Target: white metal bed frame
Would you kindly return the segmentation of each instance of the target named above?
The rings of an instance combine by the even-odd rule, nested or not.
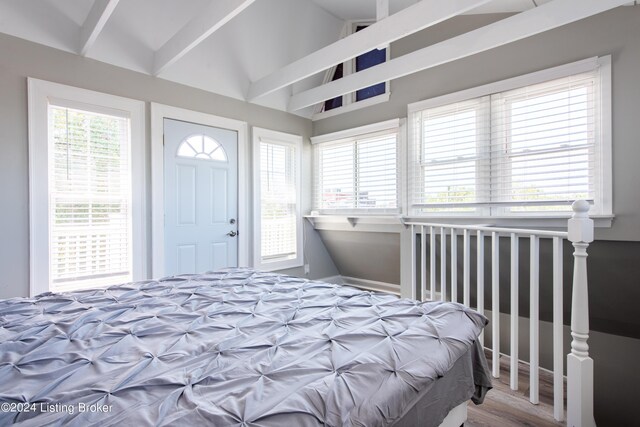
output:
[[[554,418],[559,421],[564,420],[563,284],[563,240],[568,239],[574,247],[574,263],[571,314],[571,351],[567,356],[567,426],[572,427],[595,427],[593,412],[593,360],[589,357],[587,341],[589,337],[587,262],[587,248],[593,240],[593,221],[588,217],[589,203],[585,201],[577,201],[572,204],[573,216],[568,220],[568,231],[551,231],[421,222],[405,222],[411,232],[411,271],[412,297],[416,299],[416,291],[420,288],[422,300],[433,299],[458,301],[457,288],[457,236],[462,232],[463,242],[463,304],[470,307],[471,298],[470,279],[470,239],[472,232],[477,234],[477,295],[484,295],[484,251],[485,237],[491,236],[491,266],[492,288],[491,325],[493,337],[500,337],[500,310],[493,307],[499,307],[499,237],[504,234],[510,238],[510,389],[518,390],[518,294],[519,252],[518,239],[522,236],[530,239],[530,339],[529,347],[530,385],[529,401],[533,404],[539,404],[539,239],[553,239],[553,352]],[[500,339],[492,339],[492,376],[499,378]],[[447,294],[447,236],[451,238],[449,255],[451,270],[450,286],[451,294]],[[439,283],[436,272],[436,234],[440,234],[440,272]],[[477,311],[484,312],[484,298],[477,298]],[[419,234],[422,243],[418,255],[416,241]],[[421,272],[420,283],[416,283],[418,267]],[[427,273],[427,252],[429,256],[429,269]],[[481,334],[479,343],[484,344],[484,338]]]

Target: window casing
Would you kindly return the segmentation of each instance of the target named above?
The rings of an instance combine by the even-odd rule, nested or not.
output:
[[[128,99],[33,79],[29,79],[30,171],[31,275],[31,295],[47,291],[66,291],[121,283],[145,278],[146,255],[143,223],[144,203],[144,103]]]
[[[347,214],[351,213],[386,214],[399,212],[398,188],[399,166],[398,167],[400,124],[399,120],[390,121],[334,134],[325,135],[312,138],[314,161],[314,210],[324,214]]]
[[[409,168],[409,215],[493,217],[533,217],[556,216],[569,213],[571,200],[586,199],[593,201],[591,215],[611,215],[610,108],[610,57],[591,59],[415,104],[409,106],[410,129]]]
[[[383,102],[389,100],[389,82],[382,82],[363,89],[331,99],[325,101],[318,106],[316,113],[313,118],[315,120],[333,116],[334,115]],[[325,78],[325,83],[339,79],[343,77],[383,63],[390,59],[389,45],[380,49],[373,49],[343,63],[341,63],[329,69]],[[348,36],[364,29],[368,27],[372,23],[367,21],[357,22],[349,21],[346,25],[346,30],[342,32]]]
[[[254,195],[255,205],[254,226],[254,266],[266,270],[276,270],[301,266],[303,262],[303,248],[301,206],[301,187],[300,174],[302,143],[302,137],[260,128],[253,128],[254,148]]]

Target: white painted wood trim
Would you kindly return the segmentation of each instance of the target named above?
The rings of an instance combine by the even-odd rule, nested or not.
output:
[[[567,427],[595,427],[593,408],[593,396],[594,384],[593,361],[589,355],[588,339],[589,335],[589,312],[587,266],[587,248],[594,239],[594,232],[593,221],[588,217],[589,205],[586,201],[576,201],[573,205],[574,216],[569,220],[568,229],[568,238],[574,246],[574,263],[571,314],[571,352],[567,357]]]
[[[558,421],[564,421],[564,346],[563,341],[564,333],[563,310],[563,240],[556,236],[553,240],[553,315],[552,323],[553,337],[553,371],[554,403],[554,418]]]
[[[487,0],[451,0],[444,2],[437,0],[422,0],[421,2],[406,8],[356,33],[350,35],[312,53],[254,82],[249,88],[248,99],[251,101],[297,82],[317,73],[378,47],[387,45],[394,41],[472,9],[489,1]],[[321,102],[334,97],[326,97],[317,102]],[[352,91],[348,91],[335,96],[343,95]]]
[[[400,285],[392,283],[371,280],[347,276],[337,275],[313,280],[334,284],[338,284],[357,287],[362,289],[385,292],[397,295],[400,295]]]
[[[154,66],[152,74],[156,76],[160,74],[205,40],[212,34],[223,26],[251,5],[256,0],[227,0],[212,2],[185,25],[154,54]]]
[[[592,57],[586,59],[550,68],[503,80],[467,89],[409,104],[407,108],[409,115],[416,112],[467,100],[537,84],[556,79],[562,78],[581,73],[591,71],[597,68],[599,63],[599,57]]]
[[[342,107],[338,107],[330,110],[318,112],[312,115],[311,120],[316,121],[332,117],[345,113],[358,110],[364,108],[386,102],[390,99],[391,92],[388,89],[385,93],[363,100],[346,104],[344,102]]]
[[[124,116],[130,118],[131,132],[132,225],[132,272],[133,280],[143,280],[148,277],[146,223],[146,200],[145,147],[146,143],[145,128],[145,102],[41,80],[28,77],[28,104],[29,172],[30,248],[29,262],[30,266],[30,295],[34,296],[40,293],[48,291],[49,281],[49,190],[48,173],[50,165],[48,154],[49,149],[48,136],[48,105],[52,100],[59,104]]]
[[[104,28],[106,24],[119,2],[119,0],[96,0],[91,9],[81,29],[80,40],[78,52],[80,55],[85,56],[93,45]]]
[[[518,389],[518,360],[519,338],[519,328],[518,324],[519,316],[519,236],[512,232],[510,241],[511,245],[510,286],[510,374],[510,388],[516,392]]]
[[[485,235],[482,230],[477,230],[477,268],[476,273],[477,289],[477,311],[484,315],[484,298],[485,294],[484,289],[485,289],[484,278],[484,251],[485,243],[484,239]],[[484,329],[478,337],[479,344],[484,347]]]
[[[500,318],[500,291],[499,248],[500,244],[499,239],[499,233],[495,232],[492,232],[492,302],[491,306],[492,314],[492,374],[494,378],[500,378]]]
[[[398,118],[385,121],[362,126],[339,131],[321,135],[314,136],[310,138],[312,144],[317,144],[329,142],[338,142],[343,140],[352,139],[363,135],[380,132],[395,130],[400,129],[401,120]]]
[[[303,141],[302,136],[256,127],[252,127],[253,160],[253,231],[254,235],[253,256],[253,266],[266,271],[273,271],[290,268],[299,267],[304,264],[303,241],[302,193],[302,181],[301,177]],[[275,260],[271,262],[262,262],[261,251],[261,212],[260,149],[260,144],[263,139],[267,142],[272,142],[294,147],[296,155],[296,213],[296,258],[287,260]]]
[[[600,133],[601,142],[600,147],[600,161],[604,167],[601,167],[600,182],[598,184],[600,187],[598,203],[600,207],[599,215],[613,215],[613,195],[612,172],[613,167],[612,156],[612,122],[613,116],[612,111],[612,59],[611,54],[597,58],[600,69],[600,89],[601,93],[600,102],[600,122],[601,126]],[[593,213],[590,214],[591,219],[595,219]],[[596,220],[595,226],[599,226]]]
[[[358,278],[347,276],[341,276],[343,284],[357,287],[365,289],[390,293],[397,295],[400,295],[400,285],[392,283],[377,281],[366,279]]]
[[[588,17],[622,5],[626,0],[555,0],[537,7],[464,34],[418,50],[338,80],[292,95],[289,102],[288,111],[295,111],[378,83],[395,79],[505,45]]]
[[[530,341],[529,345],[530,381],[529,391],[531,404],[539,404],[539,246],[539,238],[531,234],[530,239],[530,324],[529,322],[530,329],[529,335]]]
[[[250,195],[249,190],[249,160],[250,152],[248,146],[248,127],[246,122],[217,116],[209,114],[151,102],[151,153],[152,227],[152,277],[164,277],[164,144],[164,118],[179,120],[236,131],[238,136],[238,266],[250,266],[250,235],[252,230],[249,212]]]
[[[458,427],[462,426],[467,421],[468,413],[467,407],[469,402],[463,402],[463,403],[453,408],[448,414],[439,426],[440,427]]]
[[[492,340],[494,353],[492,371],[494,378],[499,376],[499,325],[500,321],[499,302],[499,233],[510,237],[510,329],[510,388],[518,390],[519,302],[519,236],[530,238],[530,319],[523,319],[524,326],[529,328],[530,368],[530,401],[536,405],[539,400],[539,361],[539,331],[542,323],[539,319],[539,251],[541,238],[551,239],[553,243],[553,321],[552,325],[553,345],[554,409],[554,418],[561,422],[564,416],[563,401],[563,345],[564,331],[563,318],[562,247],[564,238],[570,240],[575,248],[574,259],[571,335],[571,352],[567,357],[567,425],[574,427],[594,427],[593,408],[593,361],[589,355],[588,339],[589,334],[587,266],[587,248],[594,238],[593,220],[588,217],[589,203],[581,199],[573,204],[573,216],[568,222],[568,230],[564,232],[556,231],[498,228],[484,225],[477,226],[420,222],[404,222],[412,231],[412,287],[417,288],[416,277],[417,263],[425,264],[427,251],[424,247],[420,254],[420,260],[416,259],[414,230],[420,227],[423,242],[427,243],[423,232],[428,226],[432,234],[435,228],[450,229],[452,238],[451,268],[452,274],[452,301],[456,301],[455,288],[455,240],[456,230],[463,230],[464,252],[469,247],[470,230],[478,230],[478,240],[482,239],[484,233],[492,232],[492,299],[491,316],[493,320]],[[483,245],[478,242],[478,266],[482,264]],[[469,306],[468,287],[464,286],[464,305]],[[431,239],[429,252],[435,251],[435,242]],[[482,295],[480,275],[478,281],[478,295]],[[477,273],[482,276],[484,270],[479,266]],[[478,309],[483,310],[479,299]]]

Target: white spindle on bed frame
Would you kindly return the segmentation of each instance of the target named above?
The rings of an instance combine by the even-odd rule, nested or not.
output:
[[[420,261],[421,275],[420,287],[423,300],[427,299],[427,273],[429,277],[429,299],[435,300],[437,287],[437,258],[436,233],[440,233],[440,272],[439,279],[440,299],[458,302],[457,287],[457,241],[458,231],[462,230],[463,250],[463,304],[469,307],[471,302],[471,233],[475,230],[477,241],[476,294],[477,310],[484,313],[484,268],[485,262],[484,251],[485,237],[491,232],[491,272],[492,374],[497,379],[500,374],[500,276],[499,272],[500,236],[509,236],[510,243],[510,388],[518,390],[519,298],[519,237],[528,238],[530,243],[530,290],[529,329],[530,402],[536,405],[539,401],[539,287],[540,239],[553,239],[553,365],[554,401],[554,419],[562,421],[564,417],[563,292],[563,239],[571,241],[575,249],[571,314],[571,352],[567,357],[567,411],[568,427],[596,426],[593,416],[593,360],[589,357],[587,340],[589,335],[587,277],[586,261],[588,244],[593,241],[593,222],[588,216],[589,204],[583,200],[573,203],[573,215],[569,222],[567,232],[503,228],[488,226],[461,225],[414,222],[405,223],[411,227],[412,237],[411,241],[412,293],[414,297],[417,287],[416,233],[420,235],[421,241]],[[447,257],[451,266],[450,294],[448,296],[446,276]],[[428,273],[426,262],[427,250],[430,258]],[[447,233],[450,237],[449,252],[447,256]]]

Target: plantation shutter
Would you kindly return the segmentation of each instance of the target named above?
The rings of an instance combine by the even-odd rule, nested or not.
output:
[[[493,214],[542,211],[570,211],[570,202],[579,199],[593,200],[598,184],[600,131],[599,126],[600,109],[599,69],[468,100],[413,112],[412,117],[412,134],[410,180],[410,200],[414,211],[425,213],[440,212],[488,214],[488,209],[493,209]]]
[[[282,144],[261,139],[260,146],[260,164],[261,248],[261,256],[263,261],[269,261],[285,259],[294,259],[297,255],[297,195],[296,186],[297,178],[296,161],[296,148],[290,144]]]
[[[398,180],[397,151],[398,127],[382,131],[339,140],[317,143],[314,147],[315,166],[314,171],[314,208],[321,211],[332,212],[348,211],[397,212],[398,206],[397,186]]]
[[[49,222],[50,256],[49,265],[52,291],[64,291],[96,286],[121,283],[132,279],[130,125],[129,118],[51,105],[48,110],[50,135],[49,195],[50,199]]]
[[[495,169],[495,182],[491,189],[491,199],[501,204],[514,207],[513,211],[530,210],[570,210],[568,202],[580,199],[592,200],[594,196],[596,166],[597,106],[597,71],[595,71],[492,95],[492,142],[490,150],[497,163]]]
[[[476,211],[474,207],[488,199],[488,189],[490,177],[490,165],[485,148],[489,143],[489,97],[483,97],[422,111],[414,116],[413,135],[416,136],[412,156],[419,164],[411,171],[411,196],[414,206],[424,211],[456,211],[471,212]]]

